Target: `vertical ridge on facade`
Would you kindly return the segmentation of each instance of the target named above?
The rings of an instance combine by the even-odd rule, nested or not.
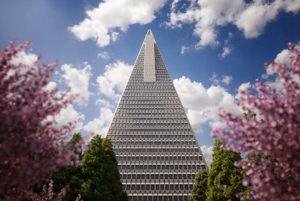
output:
[[[201,169],[207,169],[206,163],[194,134],[169,74],[163,60],[151,30],[149,30],[146,35],[145,39],[138,56],[132,72],[109,129],[108,136],[111,139],[118,162],[118,167],[120,172],[123,189],[127,192],[129,201],[187,201],[192,191],[195,174]],[[153,46],[153,57],[151,54],[152,48],[146,46],[150,44]]]
[[[146,46],[144,48],[144,81],[147,82],[155,82],[156,80],[155,60],[155,52],[154,48],[155,42],[154,37],[150,29],[149,29],[145,37],[144,44],[142,45]]]

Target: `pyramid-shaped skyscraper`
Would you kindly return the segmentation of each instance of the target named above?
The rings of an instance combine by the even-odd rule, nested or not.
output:
[[[111,140],[118,161],[118,165],[124,190],[127,192],[129,201],[187,201],[192,191],[195,174],[201,169],[207,169],[206,163],[187,117],[161,55],[151,30],[148,30],[134,66],[133,70],[124,92],[118,106],[108,132],[108,136]]]

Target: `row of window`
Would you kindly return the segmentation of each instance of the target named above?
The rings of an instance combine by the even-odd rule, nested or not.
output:
[[[115,139],[120,140],[124,140],[128,139],[135,140],[139,139],[140,140],[157,139],[162,139],[162,140],[166,139],[173,140],[177,140],[178,138],[183,139],[194,139],[192,135],[178,136],[180,135],[147,135],[143,134],[137,135],[127,135],[125,134],[126,132],[124,130],[124,134],[117,134],[113,134],[109,136],[110,139],[115,140]]]
[[[128,196],[128,201],[188,201],[188,196]]]
[[[206,169],[206,166],[204,165],[118,165],[118,169],[121,170],[197,170],[197,171],[201,169]]]
[[[171,135],[176,134],[175,137],[176,138],[186,138],[193,137],[191,129],[127,129],[125,130],[113,129],[108,130],[111,131],[108,133],[119,134],[124,134],[122,133],[137,135],[144,135],[148,134],[153,135],[159,135],[163,136],[161,137],[162,139],[164,135]],[[157,138],[155,137],[151,137],[151,136],[147,138]],[[183,137],[186,136],[188,137]]]
[[[131,79],[131,77],[129,81],[131,82],[138,83],[143,83],[144,82],[144,78],[142,77],[138,78],[135,78]],[[160,81],[171,82],[172,81],[171,78],[160,78],[156,77],[156,82],[162,82]]]
[[[177,152],[186,153],[190,153],[199,152],[199,149],[197,148],[189,148],[183,149],[177,148],[179,149],[172,148],[174,149],[167,148],[169,149],[154,148],[150,147],[152,148],[137,148],[121,149],[117,148],[113,150],[116,152],[120,152],[125,153],[125,152],[140,153],[144,152],[153,153],[160,153],[158,152],[166,153],[170,152],[171,153],[179,153]]]
[[[117,157],[117,159],[119,162],[122,161],[178,161],[176,160],[183,161],[202,161],[202,156],[125,156],[121,157]]]
[[[159,101],[149,100],[148,101],[142,100],[136,100],[126,101],[122,100],[120,103],[120,105],[123,104],[180,104],[180,102],[175,100],[171,101],[172,100],[165,101],[161,100],[163,101]]]
[[[123,95],[124,96],[153,96],[158,97],[156,96],[161,97],[166,96],[170,97],[168,96],[173,96],[177,95],[176,92],[162,92],[164,93],[160,92],[146,92],[148,93],[144,92],[137,93],[135,92],[129,92],[125,91]]]
[[[168,112],[175,113],[177,112],[178,113],[183,111],[181,107],[165,108],[164,107],[160,108],[148,107],[150,108],[136,108],[132,107],[132,108],[119,107],[118,110],[118,112],[153,112],[157,113],[157,111],[162,111],[166,113]],[[181,109],[178,109],[179,108]]]
[[[187,118],[184,117],[180,118],[165,118],[159,117],[153,118],[155,117],[150,117],[146,118],[142,117],[140,118],[114,118],[113,121],[116,122],[129,122],[127,123],[136,122],[146,122],[150,121],[159,123],[162,122],[186,122]]]
[[[168,116],[173,117],[181,117],[185,114],[183,112],[177,113],[162,113],[159,111],[156,113],[151,112],[147,113],[146,112],[142,113],[138,113],[134,112],[130,113],[122,113],[118,112],[114,115],[117,117],[130,117],[135,116],[139,117],[137,116],[154,117],[164,117]]]
[[[176,179],[183,180],[194,180],[195,176],[195,174],[189,174],[183,173],[185,174],[122,174],[120,175],[122,180],[136,180],[134,179],[141,180],[161,180],[178,180]]]
[[[171,103],[171,100],[170,103],[164,103],[156,102],[158,103],[146,102],[144,103],[138,102],[131,104],[121,102],[119,105],[119,106],[123,106],[123,107],[125,106],[130,107],[134,106],[139,107],[149,106],[153,107],[170,106],[178,106],[178,105],[180,106],[179,102],[172,101],[175,103]]]
[[[196,142],[194,141],[114,141],[113,143],[114,147],[116,145],[196,145]]]
[[[119,108],[124,108],[124,109],[128,108],[129,109],[133,108],[137,109],[141,108],[158,109],[173,109],[182,108],[180,104],[166,104],[168,105],[164,104],[137,104],[139,105],[133,104],[132,105],[126,104],[121,104],[120,103]]]
[[[112,123],[111,126],[111,128],[120,128],[118,129],[125,128],[139,128],[152,127],[161,128],[159,127],[166,128],[170,128],[174,127],[179,128],[189,128],[189,124],[187,123]]]
[[[161,97],[153,96],[146,96],[148,97],[142,96],[122,96],[122,100],[142,100],[146,101],[144,100],[155,101],[165,101],[178,100],[178,96],[165,96]]]
[[[160,89],[165,90],[171,89],[175,89],[174,88],[172,84],[166,85],[166,84],[164,85],[129,85],[125,88],[128,89],[136,89],[134,90],[138,89],[143,90]]]
[[[132,184],[128,185],[128,184],[126,185],[122,185],[122,189],[127,191],[142,191],[144,190],[156,192],[159,191],[177,191],[192,191],[193,187],[193,185],[191,184]]]
[[[170,88],[166,89],[160,88],[144,89],[140,87],[136,87],[132,89],[128,88],[126,88],[125,91],[127,93],[131,92],[131,93],[135,92],[136,93],[138,92],[143,93],[149,93],[147,94],[156,93],[170,93],[174,92],[174,88]]]

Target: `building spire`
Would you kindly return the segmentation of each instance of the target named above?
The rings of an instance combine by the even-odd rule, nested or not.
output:
[[[155,82],[156,80],[155,58],[155,49],[154,47],[155,43],[156,43],[153,35],[151,29],[148,29],[147,33],[145,37],[143,45],[144,45],[144,82]]]

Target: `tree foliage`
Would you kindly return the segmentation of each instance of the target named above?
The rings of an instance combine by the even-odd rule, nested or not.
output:
[[[195,178],[195,183],[193,187],[192,194],[191,198],[190,196],[190,201],[206,201],[207,195],[206,197],[207,186],[208,178],[208,174],[206,170],[200,170],[197,174]]]
[[[26,50],[31,43],[27,42],[16,47],[12,41],[0,54],[0,135],[0,200],[20,200],[25,196],[25,192],[30,192],[35,185],[39,185],[49,177],[51,173],[61,167],[69,165],[74,154],[72,150],[62,142],[68,138],[74,124],[70,123],[60,128],[55,127],[56,123],[54,119],[47,117],[56,115],[64,108],[74,100],[75,96],[67,92],[59,92],[58,89],[48,89],[46,88],[50,81],[50,77],[57,65],[57,61],[47,65],[38,65],[40,58],[31,66],[26,65],[21,63],[16,65],[11,62],[13,58],[18,56],[18,53]]]
[[[107,138],[102,139],[98,134],[91,139],[88,150],[82,154],[84,162],[82,166],[71,166],[66,168],[62,168],[59,172],[53,174],[53,179],[57,185],[55,185],[57,194],[61,188],[69,184],[69,189],[66,195],[62,200],[70,201],[74,201],[79,193],[84,201],[90,201],[97,200],[100,201],[127,201],[127,196],[125,192],[122,192],[122,186],[120,180],[120,175],[117,167],[117,163],[115,155],[112,148],[112,145],[109,139]],[[79,133],[73,136],[71,141],[76,143],[80,138],[78,137]]]
[[[289,49],[294,53],[290,55],[290,65],[273,63],[264,66],[276,72],[280,81],[284,88],[280,90],[274,89],[262,82],[257,81],[253,87],[257,92],[257,94],[243,92],[240,101],[238,105],[242,107],[246,114],[250,114],[251,118],[239,117],[233,115],[223,110],[219,112],[225,123],[226,128],[213,130],[214,137],[227,141],[226,149],[242,153],[247,156],[238,163],[241,167],[245,176],[243,183],[246,186],[251,184],[250,194],[252,199],[264,201],[271,200],[275,201],[286,200],[300,200],[300,107],[300,86],[295,80],[297,78],[299,82],[300,70],[300,43],[296,47],[289,43]]]
[[[208,174],[207,193],[207,201],[225,201],[229,200],[236,201],[240,200],[236,196],[236,194],[243,191],[242,180],[242,175],[240,174],[241,168],[235,167],[234,163],[240,160],[241,158],[239,154],[231,151],[226,151],[221,148],[222,143],[218,140],[215,140],[215,144],[213,150],[213,160]]]
[[[55,193],[59,193],[60,189],[67,187],[68,190],[66,194],[64,195],[63,200],[67,200],[74,201],[80,192],[81,184],[83,180],[81,172],[81,166],[76,163],[71,163],[73,164],[67,167],[63,167],[58,171],[53,173],[52,178],[55,183],[53,189]],[[82,138],[80,133],[75,133],[72,137],[70,141],[71,145],[76,147],[77,143],[82,144]],[[78,158],[82,159],[82,152],[79,150],[74,150],[74,151]]]

